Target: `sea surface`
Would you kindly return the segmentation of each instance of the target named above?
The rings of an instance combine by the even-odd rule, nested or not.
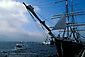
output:
[[[57,57],[57,50],[55,45],[52,46],[48,45],[41,45],[41,43],[37,42],[24,42],[24,44],[28,46],[28,53],[36,53],[37,56],[38,57]],[[7,52],[10,51],[15,48],[17,42],[10,42],[2,41],[4,42],[0,42],[0,52],[5,51]],[[4,56],[0,54],[0,57],[4,57]],[[35,57],[36,57],[36,56],[32,56]]]

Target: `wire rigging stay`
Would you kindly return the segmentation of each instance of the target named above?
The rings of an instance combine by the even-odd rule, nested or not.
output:
[[[41,25],[43,24],[38,23],[30,12],[28,11],[34,22],[35,22],[36,26],[38,29],[39,30],[42,32],[41,35],[42,33],[45,39],[47,36],[47,34],[43,26]],[[42,30],[40,28],[41,26]]]

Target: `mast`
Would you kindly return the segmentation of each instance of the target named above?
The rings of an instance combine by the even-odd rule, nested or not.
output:
[[[72,16],[71,21],[71,25],[74,24],[74,18],[73,7],[73,1],[71,0],[71,10]],[[70,30],[74,32],[71,32],[70,36],[70,38],[73,33],[73,39],[75,39],[74,30],[75,30],[74,27],[75,26],[71,27],[70,26]]]
[[[57,38],[55,36],[48,27],[45,23],[45,21],[43,21],[38,17],[34,11],[34,8],[30,5],[27,6],[24,2],[23,3],[28,11],[30,11],[38,20],[49,32],[49,35],[51,35],[51,38]]]
[[[68,24],[69,26],[69,21],[68,10],[68,1],[66,0],[66,8],[67,20],[67,37],[69,37],[69,29]]]
[[[67,37],[69,37],[69,25],[68,27],[69,23],[69,18],[68,7],[68,0],[61,0],[63,1],[54,2],[57,3],[65,1],[66,5],[66,12],[67,24],[66,22],[67,28],[66,26],[67,30]],[[61,15],[56,15],[59,16],[60,16]],[[57,17],[59,18],[61,17]]]
[[[73,7],[73,1],[71,0],[71,4],[72,4],[71,8],[72,16],[72,24],[76,23],[74,22],[74,18]]]
[[[76,10],[73,9],[73,7],[74,5],[73,5],[73,0],[71,0],[71,12],[69,12],[69,8],[68,7],[70,6],[68,5],[68,0],[62,0],[62,1],[59,1],[54,3],[60,3],[60,2],[64,2],[65,1],[66,4],[65,4],[66,5],[65,8],[66,8],[66,12],[65,13],[66,16],[65,17],[66,17],[67,22],[66,22],[66,26],[65,26],[66,28],[64,29],[64,31],[63,31],[64,33],[63,33],[63,38],[65,34],[67,35],[67,38],[71,39],[72,36],[73,35],[73,38],[75,39],[75,38],[78,38],[76,36],[77,31],[81,31],[81,30],[77,30],[77,26],[82,26],[85,25],[85,24],[77,24],[75,23],[74,16],[78,16],[78,15],[85,15],[85,14],[83,14],[83,12],[85,12],[85,11],[73,12],[76,11]],[[55,15],[52,17],[52,19],[61,18],[62,17],[62,14],[59,14],[59,15]],[[69,23],[70,20],[69,20],[70,17],[73,17],[71,18],[71,23]],[[55,30],[57,30],[57,28],[54,27],[51,27],[51,28],[55,28]],[[65,33],[66,31],[67,33]],[[74,4],[77,5],[77,4]],[[62,21],[64,21],[62,20]],[[82,14],[81,13],[82,13]],[[60,23],[60,22],[59,22]],[[84,30],[83,30],[84,31]],[[70,32],[70,33],[69,33]]]

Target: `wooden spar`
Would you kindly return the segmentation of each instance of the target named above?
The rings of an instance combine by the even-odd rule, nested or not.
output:
[[[63,2],[68,0],[63,0],[61,1],[56,2],[54,3],[58,3]]]
[[[39,21],[41,23],[45,26],[48,31],[52,31],[45,25],[45,21],[41,21],[40,19],[36,14],[32,8],[31,10],[31,7],[25,5],[27,4],[23,3],[26,7],[26,9],[30,11]]]
[[[45,23],[45,21],[43,21],[38,17],[34,11],[34,8],[30,5],[27,6],[24,2],[23,3],[28,11],[30,11],[37,19],[48,31],[50,36],[52,37],[50,38],[55,38],[57,40],[55,35],[53,34],[49,28]]]
[[[67,13],[70,14],[81,13],[85,12],[85,11],[81,11],[79,12]]]
[[[76,25],[69,25],[66,27],[77,26],[85,26],[85,24],[80,24]]]
[[[69,5],[68,7],[79,5],[80,4],[75,4],[73,5]]]
[[[83,15],[85,15],[85,14],[74,14],[74,16]],[[52,17],[51,19],[62,18],[60,17]],[[69,17],[73,15],[69,15],[65,17],[68,17],[69,16]],[[58,15],[57,14],[57,16],[58,16]]]
[[[82,11],[78,12],[68,13],[65,15],[70,14],[81,13],[85,12],[85,11]],[[60,15],[55,15],[52,17],[57,16],[61,16],[63,14],[58,14]]]
[[[59,3],[65,1],[63,0],[61,1],[56,2],[54,3]]]
[[[72,10],[74,11],[83,10],[81,9],[75,9],[77,10]]]
[[[78,22],[81,23],[85,23],[85,22]]]
[[[65,27],[77,26],[85,26],[85,24],[79,24],[77,25],[69,25]],[[51,28],[55,28],[53,27],[48,27]]]
[[[76,31],[85,31],[85,30],[73,30]],[[58,31],[61,32],[68,32],[66,31]],[[71,32],[71,31],[70,30],[70,32]]]

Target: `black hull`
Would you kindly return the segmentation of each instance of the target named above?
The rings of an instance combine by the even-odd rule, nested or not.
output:
[[[80,57],[81,55],[82,50],[84,50],[84,45],[82,45],[82,44],[70,41],[57,40],[56,39],[56,44],[55,42],[57,49],[57,51],[59,55],[59,57]],[[76,56],[77,55],[79,56]]]

